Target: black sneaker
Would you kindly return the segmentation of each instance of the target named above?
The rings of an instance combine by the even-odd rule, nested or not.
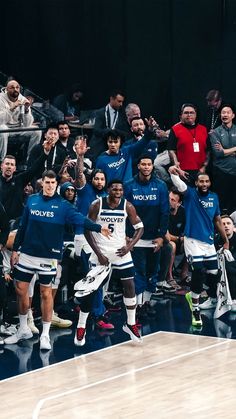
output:
[[[202,327],[202,321],[200,311],[199,309],[196,309],[192,311],[192,326],[195,327]]]
[[[135,325],[131,325],[125,324],[123,326],[123,331],[129,334],[132,340],[138,342],[142,342],[142,338],[139,332],[139,330],[136,324]]]

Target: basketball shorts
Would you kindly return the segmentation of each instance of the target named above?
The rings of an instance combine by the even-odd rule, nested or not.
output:
[[[41,285],[48,286],[54,281],[57,271],[57,260],[53,259],[36,257],[21,253],[19,257],[19,263],[14,267],[13,276],[16,281],[28,282],[29,284],[35,273],[38,275],[39,282]]]
[[[113,272],[113,270],[117,270],[118,276],[121,280],[125,280],[134,277],[134,267],[132,257],[130,252],[129,252],[125,255],[121,257],[117,256],[114,251],[111,251],[107,250],[102,252],[108,259],[111,264],[111,268]],[[92,267],[99,265],[99,262],[97,256],[93,252],[90,257],[89,262],[90,262]]]
[[[198,269],[203,269],[204,267],[207,271],[218,270],[218,260],[216,250],[214,244],[209,244],[192,238],[184,237],[184,248],[185,252],[188,262],[194,270],[194,267]]]

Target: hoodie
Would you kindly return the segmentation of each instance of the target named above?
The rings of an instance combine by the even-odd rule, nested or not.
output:
[[[1,91],[0,96],[0,125],[6,125],[13,128],[14,127],[19,127],[20,125],[19,119],[20,113],[20,106],[19,106],[12,111],[10,111],[11,100],[9,99],[5,89],[4,87]],[[30,108],[28,113],[23,115],[23,125],[24,127],[28,127],[32,125],[34,120],[33,119]],[[19,94],[18,99],[18,100],[22,101],[27,99],[21,94]]]

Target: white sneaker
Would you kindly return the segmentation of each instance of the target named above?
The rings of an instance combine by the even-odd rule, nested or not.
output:
[[[5,344],[13,344],[17,343],[21,340],[25,340],[29,339],[33,337],[33,335],[30,329],[28,327],[23,329],[19,328],[18,330],[14,335],[10,336],[5,339],[4,340]]]
[[[0,333],[6,336],[11,336],[17,333],[17,329],[16,326],[5,322],[6,323],[1,324],[0,327]]]
[[[203,310],[206,310],[216,308],[217,303],[217,299],[215,298],[211,298],[210,296],[207,300],[200,304],[199,303],[199,308]]]
[[[30,317],[28,317],[27,322],[28,327],[29,327],[33,334],[39,334],[39,329],[35,326],[34,319]]]
[[[54,311],[52,315],[51,326],[61,328],[67,328],[71,326],[72,325],[72,321],[70,320],[60,318]]]
[[[169,284],[165,279],[164,281],[160,282],[157,283],[157,287],[158,289],[162,289],[164,292],[169,293],[175,293],[176,291],[176,289]]]
[[[40,350],[51,350],[51,347],[50,340],[49,336],[45,335],[41,335],[40,340]]]

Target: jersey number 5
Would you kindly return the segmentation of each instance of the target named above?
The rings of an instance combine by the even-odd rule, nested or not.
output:
[[[111,233],[115,232],[114,231],[114,224],[110,223],[109,222],[108,227]]]

